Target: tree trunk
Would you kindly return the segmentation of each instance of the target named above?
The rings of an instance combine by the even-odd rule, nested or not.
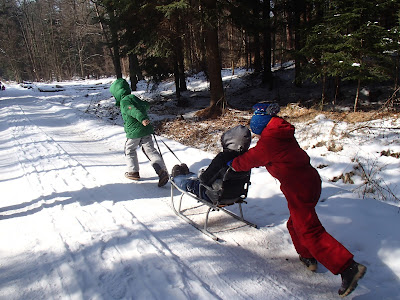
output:
[[[361,83],[361,79],[358,79],[358,81],[356,95],[354,107],[354,112],[356,112],[359,98],[359,95]]]
[[[205,42],[207,62],[210,84],[210,108],[212,108],[211,114],[215,113],[219,114],[222,108],[225,104],[225,97],[223,89],[221,73],[221,64],[219,52],[218,39],[217,14],[216,5],[216,0],[203,0],[205,8],[205,13],[207,16],[206,21],[204,25],[205,31]]]
[[[323,109],[326,97],[326,75],[325,72],[322,76],[322,90],[321,101],[320,110],[323,111]]]
[[[256,21],[256,24],[252,26],[251,32],[251,36],[253,36],[254,40],[254,44],[253,48],[254,54],[254,71],[257,73],[261,72],[262,68],[261,55],[260,31],[260,26],[259,28],[258,22],[260,19],[260,11],[259,0],[252,0],[253,4],[253,18],[255,23]]]
[[[231,67],[232,77],[235,73],[235,61],[234,59],[235,55],[234,56],[233,37],[234,39],[233,25],[231,21],[229,24],[229,35],[228,39],[229,55]]]
[[[186,91],[187,89],[185,73],[184,58],[182,42],[182,40],[179,36],[178,41],[177,56],[178,69],[179,79],[179,90],[182,91]]]
[[[394,88],[396,91],[399,85],[399,70],[400,58],[397,54],[397,57],[395,59],[395,79],[394,81],[395,85],[394,83],[395,88]]]
[[[277,49],[276,37],[277,35],[275,30],[273,33],[271,33],[271,19],[270,21],[270,34],[272,34],[271,50],[272,49],[273,49],[271,53],[272,53],[272,57],[271,66],[275,66],[275,65],[277,62],[276,47]],[[275,26],[274,24],[273,26]]]
[[[341,80],[339,76],[336,76],[335,81],[335,94],[334,99],[332,103],[335,106],[337,102],[339,93],[340,93],[340,86]]]
[[[117,78],[122,78],[122,71],[120,57],[120,49],[119,45],[118,34],[116,28],[112,28],[115,26],[111,26],[112,44],[113,61],[115,72],[115,74]]]
[[[119,27],[118,29],[117,19],[116,19],[114,10],[111,8],[107,7],[107,10],[109,14],[110,20],[111,43],[113,63],[114,65],[115,74],[117,78],[122,78],[122,70],[120,56],[120,50],[118,32]]]
[[[128,53],[129,67],[129,73],[131,84],[131,89],[132,91],[136,91],[137,89],[137,84],[139,80],[140,76],[139,75],[140,73],[138,59],[136,55],[137,54],[131,53],[129,55]]]
[[[251,68],[252,64],[252,59],[250,43],[250,39],[249,35],[247,31],[244,32],[245,40],[245,44],[246,62],[246,68],[247,70]]]
[[[179,70],[179,66],[176,54],[174,57],[174,76],[176,91],[176,95],[178,103],[179,105],[180,103],[180,95],[181,97],[180,90],[180,81]]]
[[[260,44],[260,37],[258,32],[254,32],[254,71],[257,73],[261,72],[262,69],[261,64]]]
[[[35,77],[35,81],[39,81],[39,79],[36,71],[37,69],[36,65],[36,61],[34,53],[32,48],[29,42],[28,36],[28,32],[29,31],[25,30],[25,26],[23,26],[22,22],[18,16],[18,20],[23,37],[24,42],[26,49],[27,52],[29,56],[32,68],[32,71]]]
[[[301,21],[301,16],[303,16],[304,18],[305,2],[304,0],[294,0],[295,14],[294,19],[295,41],[295,50],[297,54],[301,49],[302,45],[302,37],[300,33]],[[302,85],[302,80],[300,74],[301,74],[302,62],[299,56],[297,55],[296,54],[295,65],[295,85],[299,87]]]
[[[184,61],[183,44],[182,35],[183,37],[182,24],[182,19],[180,15],[177,15],[175,21],[171,30],[174,31],[174,36],[172,39],[174,55],[174,71],[176,91],[178,99],[180,98],[180,91],[187,91],[185,72]]]
[[[111,41],[109,41],[103,22],[101,20],[100,15],[97,4],[98,3],[94,2],[96,14],[100,21],[99,23],[101,27],[103,34],[104,37],[108,45],[109,52],[113,62],[115,73],[117,77],[118,78],[122,78],[122,71],[119,52],[119,46],[117,29],[116,29],[114,17],[114,12],[111,7],[107,9],[108,12],[112,21],[112,24],[110,25],[110,29],[112,37],[111,36]],[[117,53],[115,53],[115,50],[117,50]]]
[[[273,87],[272,79],[271,60],[271,36],[270,13],[270,1],[264,1],[262,10],[263,12],[264,31],[263,33],[264,41],[263,46],[264,56],[263,71],[262,82],[265,83],[269,83],[270,89],[274,88]]]

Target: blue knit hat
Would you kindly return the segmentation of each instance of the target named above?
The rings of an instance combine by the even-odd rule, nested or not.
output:
[[[254,112],[250,122],[250,127],[253,133],[256,134],[260,135],[263,130],[267,125],[272,118],[272,117],[277,115],[278,112],[279,114],[280,109],[279,105],[276,103],[259,103],[253,106],[253,108]]]

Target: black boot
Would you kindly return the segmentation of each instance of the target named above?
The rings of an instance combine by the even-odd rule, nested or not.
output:
[[[180,164],[182,165],[175,165],[172,170],[171,175],[173,177],[175,177],[179,175],[187,175],[191,172],[185,163]]]
[[[356,288],[358,284],[358,280],[362,278],[365,274],[367,269],[365,266],[354,261],[350,264],[350,266],[346,268],[346,270],[341,273],[342,280],[342,284],[340,289],[339,289],[338,293],[340,297],[344,297],[348,295]]]
[[[158,187],[159,187],[165,186],[169,179],[169,175],[166,169],[161,169],[161,168],[159,164],[155,163],[154,165],[153,163],[153,168],[154,168],[159,177]]]
[[[169,179],[169,175],[167,171],[165,170],[161,170],[159,174],[158,173],[159,177],[158,187],[162,187],[163,186],[167,184],[165,183],[167,183]]]
[[[302,263],[307,267],[307,269],[313,272],[315,272],[317,269],[317,261],[316,259],[312,257],[313,258],[305,258],[300,255],[299,254],[299,258]]]
[[[186,175],[190,173],[190,171],[188,167],[185,163],[182,163],[180,166],[181,171],[183,175]]]
[[[171,176],[174,177],[175,177],[182,174],[181,170],[181,166],[179,165],[175,165],[172,169]]]

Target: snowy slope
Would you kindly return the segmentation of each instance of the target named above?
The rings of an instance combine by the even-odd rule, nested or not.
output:
[[[139,152],[142,181],[134,183],[124,178],[123,146],[125,138],[122,126],[82,113],[92,97],[76,97],[85,87],[85,82],[67,87],[66,91],[48,94],[12,85],[0,94],[0,187],[2,194],[0,209],[0,299],[338,299],[337,290],[340,285],[340,276],[335,276],[320,265],[317,273],[308,272],[299,261],[286,228],[288,213],[285,200],[276,181],[263,169],[253,169],[248,204],[244,206],[244,215],[251,221],[259,225],[259,230],[244,225],[219,212],[211,212],[210,229],[223,240],[219,243],[215,242],[175,216],[170,207],[170,184],[162,188],[157,188],[157,177],[143,154]],[[368,273],[348,299],[400,299],[400,236],[397,232],[400,224],[400,207],[370,199],[363,199],[339,186],[324,181],[322,196],[317,211],[325,228],[355,255],[355,259],[368,267]],[[185,146],[171,140],[163,139],[194,172],[209,163],[213,154]],[[161,142],[162,153],[169,169],[177,162]],[[391,184],[398,185],[398,160],[392,171]],[[197,221],[202,215],[192,215]],[[319,159],[316,152],[313,160]]]

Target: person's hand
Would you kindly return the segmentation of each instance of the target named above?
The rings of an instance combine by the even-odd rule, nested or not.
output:
[[[151,122],[147,119],[146,119],[142,121],[142,125],[145,126],[149,125],[150,123]]]

